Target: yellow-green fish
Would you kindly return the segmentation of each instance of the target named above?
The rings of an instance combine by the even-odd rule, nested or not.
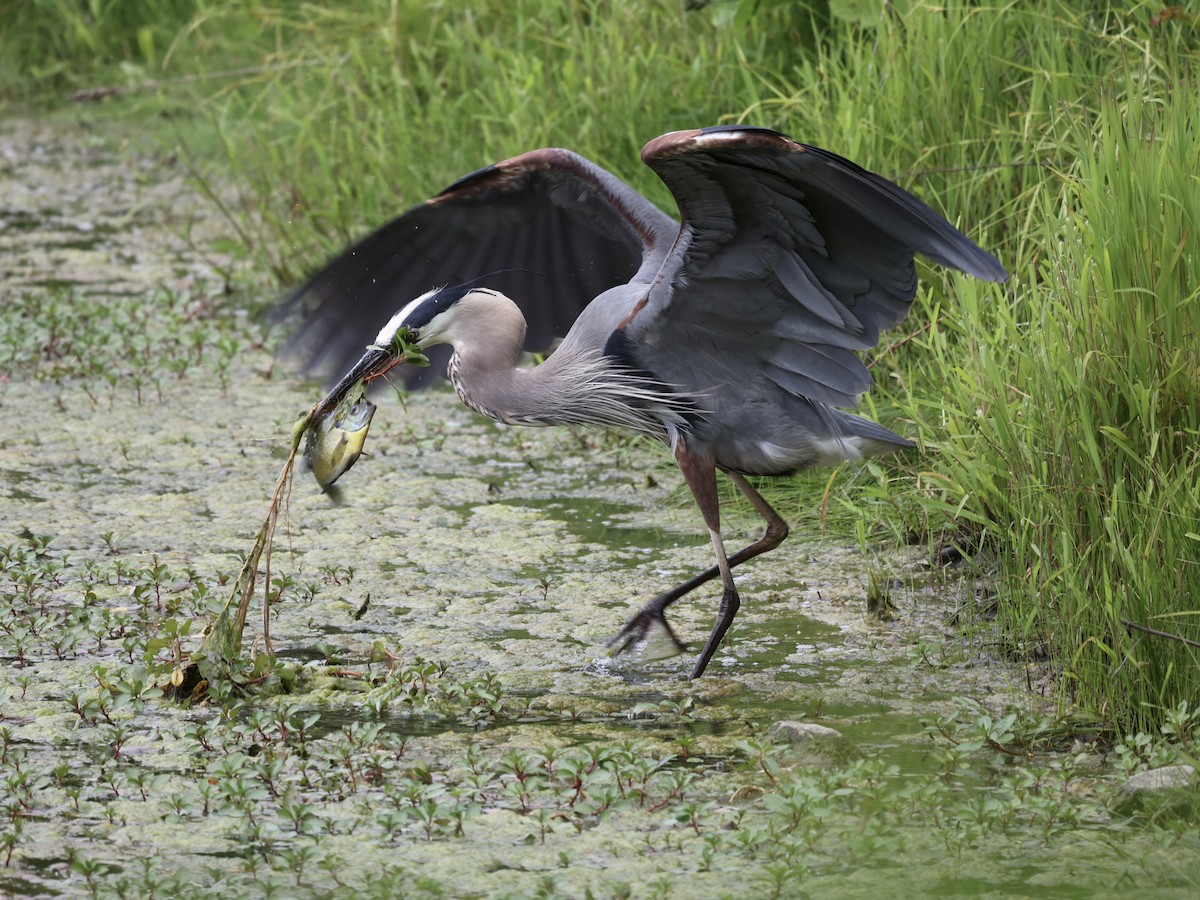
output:
[[[315,417],[308,427],[304,455],[307,466],[311,469],[323,492],[328,492],[339,477],[352,467],[361,454],[376,406],[365,398],[361,391],[351,391],[331,413]]]

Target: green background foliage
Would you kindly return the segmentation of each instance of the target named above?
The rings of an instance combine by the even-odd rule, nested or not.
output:
[[[999,628],[1011,653],[1053,661],[1066,699],[1107,723],[1154,724],[1179,700],[1200,696],[1200,612],[1200,365],[1198,247],[1200,208],[1196,17],[1178,6],[1071,2],[982,4],[725,2],[486,0],[463,4],[381,0],[354,4],[159,2],[136,4],[50,0],[0,8],[0,89],[9,104],[47,103],[76,90],[106,87],[107,115],[128,116],[179,148],[236,230],[238,248],[287,283],[336,249],[474,168],[537,146],[569,146],[619,174],[669,210],[667,191],[636,160],[641,143],[664,131],[729,121],[768,126],[850,157],[920,195],[1002,259],[1013,278],[1000,288],[928,269],[913,311],[872,360],[877,383],[867,409],[919,439],[921,451],[888,470],[869,464],[835,491],[822,473],[777,486],[775,495],[795,520],[821,508],[833,527],[985,552],[1000,573]]]

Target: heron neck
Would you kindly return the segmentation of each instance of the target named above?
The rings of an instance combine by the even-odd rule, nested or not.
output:
[[[529,390],[530,380],[524,379],[518,385],[518,377],[531,372],[516,368],[520,353],[519,345],[511,349],[502,346],[489,348],[490,352],[466,352],[457,348],[449,361],[447,374],[460,400],[474,411],[499,421],[511,424],[521,421],[537,401],[536,393],[531,399]]]
[[[684,413],[692,411],[692,400],[627,368],[616,365],[600,351],[573,352],[565,343],[545,362],[531,368],[516,368],[518,353],[486,357],[455,353],[447,371],[461,401],[473,410],[507,424],[532,425],[588,425],[631,430],[665,440],[669,428],[684,424]]]

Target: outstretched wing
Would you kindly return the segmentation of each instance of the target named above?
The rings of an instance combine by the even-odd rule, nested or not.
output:
[[[641,271],[648,280],[658,270],[678,231],[678,224],[618,178],[573,152],[542,148],[493,165],[464,177],[429,200],[388,223],[339,255],[285,298],[275,318],[303,317],[285,345],[284,353],[299,360],[305,373],[332,378],[353,364],[391,316],[405,304],[431,288],[474,281],[509,295],[522,309],[529,324],[525,349],[541,352],[568,329],[583,308],[602,291],[635,278]],[[442,353],[429,370],[406,366],[398,371],[414,385],[441,374],[448,353]]]
[[[704,389],[767,378],[791,393],[835,406],[852,406],[872,382],[868,370],[853,352],[873,347],[882,331],[903,319],[916,292],[915,253],[992,282],[1008,277],[1001,265],[923,203],[890,182],[842,158],[763,128],[723,126],[664,135],[647,144],[641,155],[673,192],[683,220],[682,228],[643,305],[624,323],[626,345],[641,364],[670,381]]]

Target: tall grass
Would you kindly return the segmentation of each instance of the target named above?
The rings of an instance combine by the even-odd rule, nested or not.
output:
[[[74,90],[108,86],[130,86],[163,76],[175,40],[224,4],[215,0],[5,0],[0,3],[0,99],[44,103],[47,98]],[[246,3],[241,6],[242,15],[221,36],[220,52],[215,57],[210,51],[175,60],[170,71],[176,76],[206,71],[227,54],[250,51],[259,40],[259,26],[253,14],[256,4]]]
[[[219,134],[223,153],[194,152],[194,164],[213,186],[232,178],[241,195],[222,201],[244,244],[283,279],[296,278],[340,246],[474,168],[537,146],[568,145],[622,175],[668,209],[671,198],[635,155],[644,141],[667,130],[734,120],[768,125],[849,156],[919,194],[1001,258],[1014,277],[1000,288],[929,268],[912,313],[872,361],[878,384],[867,410],[919,439],[923,449],[892,468],[869,464],[825,506],[858,523],[879,521],[898,536],[989,545],[1000,562],[1000,625],[1014,651],[1052,658],[1067,700],[1117,726],[1148,727],[1177,700],[1200,698],[1198,599],[1200,595],[1200,372],[1197,287],[1200,210],[1196,18],[1156,3],[936,4],[898,0],[873,19],[846,22],[829,3],[715,2],[692,9],[673,0],[551,2],[547,0],[475,0],[469,3],[369,0],[353,5],[196,1],[195,14],[153,58],[158,75],[254,63],[253,75],[182,88]],[[793,520],[829,489],[823,472],[775,490]],[[104,4],[45,0],[41,8],[76,9]]]
[[[1175,702],[1200,696],[1200,284],[1200,147],[1195,35],[1188,26],[1162,32],[1150,28],[1148,11],[1074,10],[1065,6],[1030,8],[1014,4],[998,9],[922,10],[878,30],[874,45],[838,40],[776,84],[775,94],[752,109],[784,109],[835,145],[900,175],[918,170],[913,187],[942,208],[963,213],[970,230],[999,251],[1015,278],[1001,289],[933,272],[908,327],[877,361],[878,399],[911,419],[925,449],[906,482],[878,479],[871,496],[901,511],[904,531],[914,520],[997,548],[1004,590],[999,619],[1014,648],[1053,660],[1067,699],[1111,723],[1150,726]]]
[[[1079,155],[1056,173],[1057,190],[1038,193],[1031,235],[1044,252],[1024,269],[1012,306],[999,310],[975,288],[963,289],[954,342],[931,338],[928,359],[947,390],[936,426],[944,486],[938,501],[959,507],[1004,548],[1006,597],[1001,622],[1014,640],[1045,650],[1061,670],[1064,686],[1077,704],[1113,721],[1147,726],[1178,701],[1200,695],[1200,249],[1200,120],[1193,92],[1178,84],[1157,99],[1098,91],[1095,109],[1079,116],[1069,127]],[[1128,69],[1126,81],[1144,80],[1145,70]],[[927,410],[931,402],[913,397],[912,406]]]
[[[664,187],[636,161],[642,143],[661,132],[729,118],[749,85],[748,60],[785,60],[796,46],[813,43],[812,18],[801,9],[768,10],[762,28],[733,30],[734,3],[688,12],[675,0],[647,0],[634,4],[603,0],[563,4],[534,0],[482,0],[467,4],[421,4],[372,0],[349,7],[303,7],[266,16],[284,48],[277,73],[249,82],[209,106],[228,143],[228,162],[253,195],[254,215],[242,223],[264,229],[251,239],[267,265],[287,280],[357,235],[425,198],[464,173],[538,146],[568,146],[627,176],[667,207],[671,201]],[[222,27],[212,19],[203,28]]]

